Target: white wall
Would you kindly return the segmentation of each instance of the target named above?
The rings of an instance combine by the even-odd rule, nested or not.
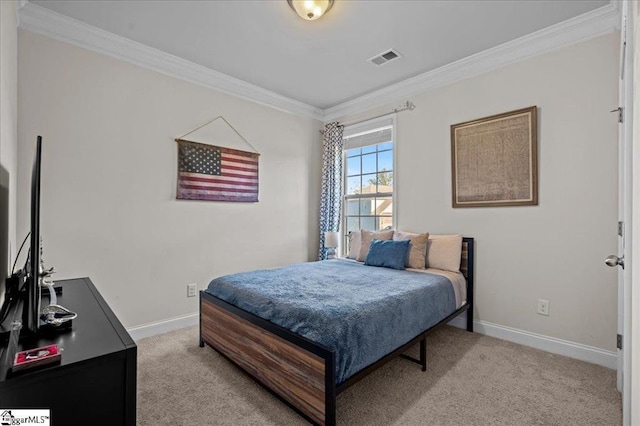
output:
[[[35,136],[41,133],[45,137],[42,222],[45,240],[45,260],[59,270],[60,277],[90,276],[127,327],[197,312],[196,299],[186,299],[185,284],[196,281],[202,289],[212,276],[312,259],[316,250],[320,157],[319,122],[279,112],[23,31],[19,38],[19,139],[18,236],[27,232],[27,193]],[[610,110],[617,107],[618,36],[614,34],[552,52],[411,98],[418,109],[397,115],[397,222],[400,229],[438,233],[459,232],[476,238],[476,319],[609,350],[615,350],[616,318],[616,270],[604,267],[603,258],[616,251],[617,191],[617,123]],[[449,125],[532,105],[539,106],[539,206],[451,209]],[[172,138],[217,115],[224,115],[261,153],[260,204],[235,204],[175,201],[176,148]],[[536,315],[537,298],[550,300],[550,317]]]
[[[458,233],[477,238],[475,319],[609,350],[615,350],[617,269],[604,266],[603,259],[616,251],[617,213],[617,116],[608,112],[617,107],[618,34],[612,34],[536,57],[411,98],[417,107],[413,112],[404,112],[397,115],[397,211],[398,229],[436,233]],[[453,209],[451,205],[451,180],[450,125],[533,105],[538,105],[539,206]],[[549,317],[536,314],[538,298],[550,300]]]
[[[11,1],[1,1],[0,6],[0,304],[4,299],[4,277],[8,275],[11,263],[16,254],[16,193],[17,147],[17,48],[17,2]]]
[[[154,72],[25,31],[19,31],[19,134],[18,235],[28,231],[28,196],[31,164],[37,135],[43,135],[42,224],[45,264],[56,266],[59,278],[89,276],[127,328],[198,312],[197,298],[186,298],[186,284],[197,283],[200,290],[215,276],[246,270],[269,267],[310,260],[316,253],[321,158],[320,123],[311,119],[294,116]],[[177,150],[174,138],[221,114],[260,152],[260,203],[230,203],[175,200]]]

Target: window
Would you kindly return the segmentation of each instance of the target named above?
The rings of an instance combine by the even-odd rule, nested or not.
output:
[[[367,122],[357,126],[345,127],[344,136],[345,142],[343,223],[344,237],[343,251],[346,255],[348,246],[347,241],[349,232],[361,229],[372,230],[381,230],[393,228],[394,147],[393,140],[393,119],[388,117],[381,120]]]

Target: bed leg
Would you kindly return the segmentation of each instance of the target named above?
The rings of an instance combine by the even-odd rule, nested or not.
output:
[[[201,289],[200,293],[199,302],[199,347],[202,348],[205,346],[205,342],[203,338],[202,313],[203,296],[203,292]]]
[[[336,398],[335,394],[334,394],[326,412],[325,413],[325,426],[335,426],[336,424]]]
[[[420,360],[422,367],[422,372],[426,371],[427,367],[426,345],[426,335],[424,335],[422,340],[420,342]]]
[[[336,426],[336,405],[337,393],[335,381],[335,353],[331,353],[325,360],[325,426]]]
[[[466,313],[467,317],[467,326],[466,328],[468,332],[473,332],[473,309],[471,308],[469,309],[468,309]]]

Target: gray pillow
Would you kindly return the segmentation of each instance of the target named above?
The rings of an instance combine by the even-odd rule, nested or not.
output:
[[[399,241],[406,240],[410,240],[410,245],[409,254],[406,261],[406,267],[417,269],[425,269],[427,250],[427,245],[429,237],[429,233],[418,234],[405,232],[396,231],[393,236],[393,240]]]
[[[394,230],[382,231],[377,232],[373,231],[361,230],[361,244],[357,259],[358,261],[363,262],[368,254],[371,242],[371,241],[375,239],[380,240],[391,240],[393,237]]]

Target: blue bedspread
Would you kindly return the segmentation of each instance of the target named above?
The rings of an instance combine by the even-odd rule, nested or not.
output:
[[[453,286],[447,278],[438,275],[408,271],[399,271],[337,260],[297,264],[275,269],[255,271],[224,276],[213,280],[206,291],[216,297],[334,350],[336,355],[336,384],[340,383],[437,323],[456,310]]]

